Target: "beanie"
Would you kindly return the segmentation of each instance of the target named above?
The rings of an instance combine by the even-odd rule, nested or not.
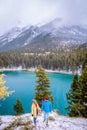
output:
[[[44,96],[44,100],[48,100],[48,99],[47,95],[45,98]]]

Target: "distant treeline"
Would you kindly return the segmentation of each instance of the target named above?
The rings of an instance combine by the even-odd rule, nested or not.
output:
[[[65,70],[70,71],[68,70],[74,71],[82,67],[83,69],[84,67],[87,63],[87,49],[85,48],[76,48],[78,49],[73,49],[75,50],[60,53],[56,52],[51,52],[53,51],[49,52],[41,53],[41,52],[37,54],[38,53],[33,53],[13,51],[0,53],[0,68],[5,67],[11,67],[9,68],[16,66],[14,67],[22,66],[23,68],[38,67],[36,66],[41,65],[46,69],[50,69],[54,70],[56,69],[61,70]]]

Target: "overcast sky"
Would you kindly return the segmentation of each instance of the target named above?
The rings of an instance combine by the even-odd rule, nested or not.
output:
[[[87,26],[87,0],[0,0],[0,35],[2,34],[9,29],[13,27],[18,25],[21,26],[25,26],[29,24],[33,24],[34,25],[42,23],[45,23],[55,18],[61,18],[63,19],[65,23],[74,24],[86,24]]]

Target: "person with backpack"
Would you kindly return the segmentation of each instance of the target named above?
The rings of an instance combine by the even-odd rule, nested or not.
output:
[[[32,101],[31,113],[32,111],[33,121],[35,127],[36,125],[36,121],[38,112],[40,109],[40,108],[36,100],[34,98]]]
[[[47,96],[45,98],[44,96],[44,101],[42,103],[42,111],[44,111],[44,121],[42,122],[46,122],[47,127],[48,125],[49,113],[52,112],[52,105],[51,100],[50,102]]]

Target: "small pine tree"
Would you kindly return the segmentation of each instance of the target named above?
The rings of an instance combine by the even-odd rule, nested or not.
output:
[[[51,102],[54,103],[53,96],[52,97],[52,93],[53,92],[49,91],[50,86],[50,82],[48,77],[47,76],[45,70],[41,67],[43,66],[39,66],[37,70],[35,71],[36,75],[36,76],[38,79],[36,81],[37,85],[35,91],[36,89],[35,98],[38,102],[40,106],[41,106],[43,99],[45,96],[48,96]]]
[[[69,116],[81,116],[80,109],[81,105],[80,98],[81,97],[80,86],[79,82],[78,75],[75,75],[73,81],[71,85],[71,88],[67,94],[66,94],[69,105],[70,106],[66,108],[69,110]]]
[[[24,113],[24,109],[23,108],[22,103],[19,98],[18,98],[15,105],[14,106],[14,110],[16,111],[17,115]]]

